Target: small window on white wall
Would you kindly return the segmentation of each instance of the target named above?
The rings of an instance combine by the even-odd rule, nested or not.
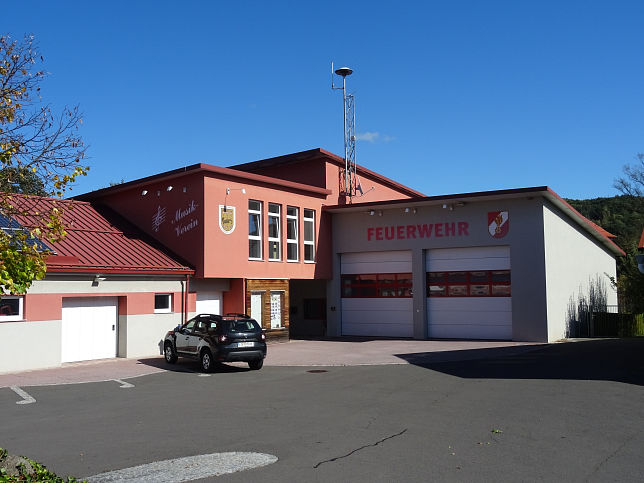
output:
[[[172,309],[172,304],[171,306],[172,299],[171,294],[155,294],[155,308],[154,313],[170,313]]]
[[[23,320],[23,296],[0,296],[0,323],[6,321],[14,321]]]

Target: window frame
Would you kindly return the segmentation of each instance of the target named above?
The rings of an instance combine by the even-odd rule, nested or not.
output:
[[[316,233],[315,214],[315,210],[306,208],[303,208],[303,243],[304,249],[303,258],[305,263],[315,263],[316,256],[315,243]],[[312,239],[307,241],[306,232],[306,226],[307,222],[312,224]],[[311,247],[311,259],[307,258],[307,246]],[[311,217],[307,217],[307,211],[313,215]]]
[[[262,228],[263,206],[263,202],[258,200],[250,200],[249,198],[248,205],[249,225],[248,229],[249,249],[249,253],[248,260],[263,260],[263,249]],[[252,240],[258,242],[259,250],[259,257],[252,257],[250,251],[251,244]],[[256,216],[257,220],[257,231],[258,235],[251,235],[250,231],[251,227],[250,218],[252,216]],[[255,209],[251,209],[251,203],[259,203],[259,210]]]
[[[347,274],[341,274],[341,298],[383,298],[387,299],[396,298],[413,298],[413,274],[410,272],[396,272],[394,273]]]
[[[0,323],[5,322],[20,321],[24,320],[24,296],[20,295],[0,295],[0,307],[2,307],[1,299],[5,299],[18,300],[18,314],[10,315],[0,315]]]
[[[268,227],[267,237],[268,243],[268,261],[282,261],[281,244],[281,211],[282,206],[281,204],[269,202],[267,213],[268,221],[267,225]],[[271,221],[275,224],[277,232],[276,236],[271,237]],[[277,250],[277,257],[273,257],[273,253],[272,244],[276,244]],[[278,211],[271,211],[271,208],[276,208]]]
[[[495,269],[475,270],[467,270],[426,272],[426,296],[429,298],[488,298],[511,297],[511,269]],[[494,280],[494,274],[507,274],[507,280]],[[481,275],[472,275],[485,273],[485,277],[483,280]],[[436,287],[444,287],[437,291]]]
[[[154,313],[172,313],[172,306],[173,300],[172,293],[154,293]],[[165,297],[165,300],[167,300],[167,307],[157,308],[157,297]]]
[[[287,205],[286,212],[286,258],[287,262],[299,262],[299,208],[297,207]],[[294,223],[294,238],[289,238],[289,223]],[[295,247],[295,258],[289,258],[289,247]],[[294,214],[289,214],[289,210],[294,210]]]

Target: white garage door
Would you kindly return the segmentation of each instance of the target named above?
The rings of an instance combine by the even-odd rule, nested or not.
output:
[[[342,334],[352,336],[413,337],[413,320],[411,290],[411,279],[412,267],[410,251],[388,251],[386,252],[351,253],[342,254],[341,264],[342,282]]]
[[[510,250],[506,245],[495,247],[477,247],[427,250],[426,263],[428,275],[428,288],[431,295],[427,299],[428,334],[432,338],[493,339],[512,340],[512,308],[510,275]]]
[[[210,314],[221,315],[222,299],[222,291],[197,291],[196,310],[197,314]]]
[[[64,298],[62,305],[62,323],[61,362],[70,362],[117,357],[117,348],[118,302],[116,297],[88,297],[86,298]]]

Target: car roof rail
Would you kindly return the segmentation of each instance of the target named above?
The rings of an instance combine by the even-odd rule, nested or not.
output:
[[[230,317],[236,317],[241,318],[248,319],[252,318],[250,316],[246,314],[238,313],[230,312],[232,313],[226,313],[225,316]]]

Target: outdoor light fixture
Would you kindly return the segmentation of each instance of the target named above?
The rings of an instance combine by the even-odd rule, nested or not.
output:
[[[93,280],[93,284],[99,285],[97,284],[101,281],[105,281],[106,279],[106,277],[105,277],[100,274],[96,274]]]
[[[383,216],[383,212],[381,209],[378,213],[378,216],[382,217]]]
[[[144,189],[143,191],[142,189],[141,195],[143,196],[147,195],[148,191]]]
[[[169,192],[170,191],[173,189],[173,185],[172,187],[171,185],[167,187],[166,190],[167,191]]]
[[[242,191],[240,192],[243,194],[247,193],[246,192],[245,188],[231,188],[227,187],[226,190],[226,195],[229,195],[231,191],[236,190]]]
[[[375,215],[375,211],[373,210],[371,210],[368,212],[370,216],[374,216]]]

